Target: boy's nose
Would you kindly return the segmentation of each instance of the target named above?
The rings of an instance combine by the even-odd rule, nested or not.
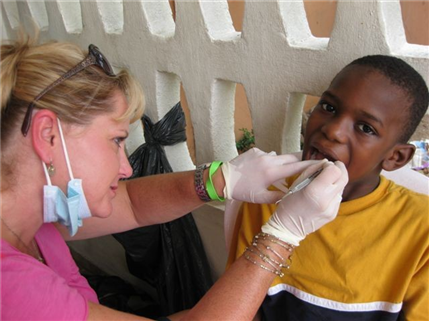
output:
[[[345,143],[347,139],[347,134],[349,127],[350,129],[350,125],[346,120],[339,118],[335,119],[333,119],[325,123],[322,127],[322,131],[325,135],[330,141],[334,141],[340,143]]]

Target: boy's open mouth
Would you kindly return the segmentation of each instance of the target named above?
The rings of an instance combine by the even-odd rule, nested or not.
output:
[[[313,147],[312,147],[310,156],[310,160],[322,160],[326,158],[327,159],[330,161],[334,162],[337,161],[337,158],[332,156],[326,152],[323,152]]]

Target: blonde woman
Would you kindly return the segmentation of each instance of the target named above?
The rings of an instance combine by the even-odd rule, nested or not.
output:
[[[279,200],[284,194],[279,191],[268,191],[267,187],[282,178],[302,172],[302,180],[322,166],[323,172],[306,188],[282,200],[266,233],[258,236],[255,244],[234,264],[193,309],[177,318],[189,320],[217,320],[221,319],[252,320],[275,276],[281,274],[294,247],[291,242],[299,240],[335,217],[347,176],[343,165],[317,161],[300,162],[292,155],[277,156],[254,149],[225,164],[214,162],[210,167],[200,166],[194,171],[157,175],[134,180],[120,181],[132,174],[124,149],[124,142],[128,135],[130,122],[139,119],[143,112],[143,94],[136,80],[125,70],[115,73],[104,55],[92,44],[86,53],[74,44],[54,42],[36,45],[34,40],[21,36],[21,40],[1,46],[1,236],[2,320],[25,319],[30,320],[127,320],[146,319],[100,306],[96,294],[81,275],[68,250],[65,240],[85,239],[169,221],[186,214],[210,200],[223,197],[251,202],[265,203]],[[302,222],[300,228],[294,227],[294,222]]]

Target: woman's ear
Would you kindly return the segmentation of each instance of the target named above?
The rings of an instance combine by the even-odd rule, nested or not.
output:
[[[382,164],[382,168],[387,171],[392,171],[400,168],[406,165],[412,158],[414,154],[415,150],[415,146],[411,144],[397,144],[394,148],[390,156],[383,160]]]
[[[58,134],[57,117],[55,113],[49,110],[43,109],[33,115],[31,127],[31,136],[33,147],[36,152],[42,161],[48,164],[53,160],[54,149],[59,139]]]

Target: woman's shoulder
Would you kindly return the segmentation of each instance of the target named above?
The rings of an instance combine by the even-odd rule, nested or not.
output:
[[[50,267],[40,262],[36,259],[17,250],[6,241],[1,239],[1,277],[2,289],[1,293],[2,309],[2,318],[9,319],[69,319],[84,320],[87,314],[87,300],[82,294],[69,286],[67,280]],[[48,227],[48,231],[52,228]]]

